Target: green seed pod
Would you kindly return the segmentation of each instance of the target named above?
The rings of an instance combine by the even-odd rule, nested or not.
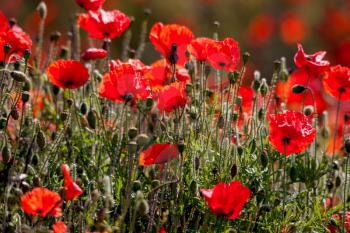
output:
[[[137,211],[138,215],[143,216],[147,214],[148,214],[149,210],[149,206],[148,202],[144,199],[137,201],[136,206]]]
[[[44,131],[39,130],[39,132],[37,134],[36,140],[37,144],[41,150],[42,149],[45,147],[46,143],[46,138],[44,133],[42,132]]]
[[[11,48],[11,45],[7,43],[3,46],[3,50],[5,55],[8,54]]]
[[[62,46],[61,48],[59,57],[62,59],[66,59],[68,55],[69,51],[70,50],[66,47]]]
[[[97,123],[95,111],[94,110],[90,110],[87,115],[87,119],[90,127],[92,129],[96,129],[96,123]]]
[[[192,180],[190,184],[189,188],[191,192],[191,193],[196,194],[198,192],[198,188],[197,183],[195,180]]]
[[[136,180],[133,182],[133,186],[132,187],[134,192],[136,192],[140,190],[141,190],[142,186],[141,181],[140,180]]]
[[[30,93],[27,91],[23,91],[22,94],[22,98],[21,99],[23,103],[27,103],[29,101],[30,97]]]
[[[11,154],[10,149],[6,143],[5,145],[2,149],[2,159],[5,164],[9,162],[11,158]]]
[[[292,92],[296,94],[300,94],[304,92],[306,89],[303,85],[297,84],[292,87]]]
[[[264,116],[264,109],[262,108],[260,108],[258,112],[258,118],[261,122],[263,120]]]
[[[293,166],[290,168],[289,175],[292,182],[297,182],[298,176],[298,171],[296,167],[294,166]]]
[[[87,104],[84,102],[83,102],[80,107],[80,112],[83,116],[84,115],[87,113]]]
[[[268,89],[268,85],[265,78],[264,77],[261,81],[260,92],[262,97],[265,97],[267,95]]]
[[[10,112],[11,117],[15,120],[18,120],[19,118],[19,113],[17,107],[13,107]]]
[[[281,61],[279,60],[275,60],[274,63],[274,72],[279,73],[281,69]]]
[[[137,136],[138,130],[136,127],[130,127],[128,131],[128,135],[129,139],[133,139]]]
[[[23,72],[19,71],[12,71],[10,74],[13,79],[18,82],[25,82],[26,78],[26,76]]]
[[[304,111],[303,111],[305,116],[311,116],[314,112],[314,107],[312,106],[306,106],[304,107]]]
[[[268,166],[268,157],[266,151],[264,150],[260,155],[260,162],[262,167],[265,168]]]
[[[243,153],[243,147],[239,145],[238,147],[237,145],[237,152],[240,157]]]
[[[139,134],[136,139],[136,141],[139,147],[142,147],[146,145],[149,141],[149,137],[145,134]]]

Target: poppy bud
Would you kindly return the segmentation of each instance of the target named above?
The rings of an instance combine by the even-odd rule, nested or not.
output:
[[[290,174],[290,178],[292,182],[296,182],[298,177],[298,171],[296,167],[294,166],[293,165],[290,169],[289,176]]]
[[[261,81],[260,92],[263,98],[264,97],[265,97],[267,93],[268,89],[268,86],[265,78],[264,77]]]
[[[84,102],[83,102],[80,107],[80,112],[83,116],[84,115],[87,113],[87,104]]]
[[[231,177],[234,178],[236,176],[237,172],[238,168],[237,170],[237,165],[235,164],[233,164],[231,168],[231,172],[230,170],[231,174]]]
[[[37,7],[37,11],[38,11],[40,16],[42,19],[46,18],[47,14],[47,7],[45,2],[43,1],[41,1]]]
[[[289,75],[289,71],[287,70],[286,61],[285,57],[282,57],[281,60],[282,64],[281,65],[281,79],[284,83],[285,82],[288,80]]]
[[[188,83],[187,85],[186,83],[186,87],[185,90],[187,95],[191,95],[190,94],[193,88],[192,84]]]
[[[26,76],[23,72],[19,71],[12,71],[10,74],[13,79],[18,82],[24,82],[26,80]]]
[[[292,87],[292,92],[296,94],[300,94],[304,92],[306,89],[303,85],[297,84]]]
[[[4,54],[6,55],[10,52],[11,46],[10,44],[6,43],[3,47]]]
[[[279,73],[281,69],[281,61],[277,60],[275,60],[274,63],[274,71],[275,73]]]
[[[96,115],[94,110],[93,109],[89,111],[87,115],[87,119],[90,127],[92,129],[96,129],[96,123],[97,123],[96,119]]]
[[[136,127],[131,127],[130,129],[129,127],[128,134],[129,139],[133,139],[137,136],[138,130]]]
[[[18,61],[20,60],[16,60],[13,64],[14,68],[15,71],[19,71],[21,66],[20,62]]]
[[[9,162],[11,157],[11,154],[10,149],[6,143],[5,145],[2,149],[2,160],[5,164]]]
[[[153,106],[154,101],[153,100],[152,98],[147,98],[146,100],[146,104],[147,110],[151,110]]]
[[[44,131],[39,130],[39,132],[37,134],[36,140],[37,144],[41,150],[42,149],[45,147],[46,143],[46,138],[44,133],[42,132]]]
[[[240,74],[239,73],[238,71],[233,71],[235,72],[230,72],[228,78],[230,82],[231,85],[235,84],[238,79]]]
[[[172,44],[171,49],[169,56],[169,60],[171,64],[176,64],[178,60],[177,49],[177,44],[173,43],[175,44]]]
[[[195,170],[198,170],[200,166],[200,158],[199,157],[195,157]]]
[[[30,50],[29,49],[25,49],[23,54],[23,58],[26,60],[28,60],[31,54]]]
[[[346,138],[344,144],[345,149],[348,154],[350,153],[350,138]]]
[[[10,28],[14,28],[12,27],[14,26],[17,24],[17,20],[15,18],[11,18],[11,20],[10,18],[8,22],[10,26]]]
[[[331,180],[327,180],[326,185],[328,189],[328,190],[332,190],[334,186],[332,181]]]
[[[24,82],[24,84],[22,90],[25,91],[30,91],[31,87],[31,82],[27,77]]]
[[[61,59],[66,59],[68,55],[69,49],[66,47],[61,47],[60,53],[59,56]]]
[[[236,112],[232,114],[232,119],[233,121],[237,121],[238,119],[238,112],[237,114]]]
[[[322,138],[326,140],[327,139],[329,138],[329,129],[327,127],[323,127],[321,130],[321,134]]]
[[[135,192],[141,189],[142,187],[141,181],[140,180],[136,180],[133,182],[133,186],[132,187],[134,192]]]
[[[149,8],[145,8],[143,12],[145,16],[148,16],[152,14],[152,10]]]
[[[0,130],[1,130],[5,129],[7,121],[7,119],[3,117],[1,117],[0,120]]]
[[[60,88],[58,86],[54,85],[52,85],[52,91],[54,95],[58,95],[58,94],[60,90]]]
[[[137,150],[137,143],[134,141],[130,141],[128,144],[128,153],[131,155],[135,154]]]
[[[258,112],[258,118],[261,122],[263,120],[264,114],[264,109],[262,108],[260,108]]]
[[[19,113],[17,107],[13,107],[10,112],[11,117],[15,120],[18,120],[19,118]]]
[[[182,154],[185,148],[185,144],[183,140],[180,140],[177,145],[177,148],[180,153],[181,154]]]
[[[190,191],[194,194],[196,194],[198,190],[197,182],[194,180],[192,180],[189,187]]]
[[[136,139],[136,141],[139,147],[142,147],[146,145],[149,141],[149,137],[145,134],[139,134]]]
[[[268,166],[268,158],[267,153],[265,150],[261,153],[260,158],[260,162],[262,167],[265,168]]]
[[[61,36],[61,33],[58,31],[54,31],[56,32],[51,33],[50,37],[50,41],[53,42],[57,42]]]
[[[261,84],[260,83],[260,73],[259,71],[255,71],[254,74],[254,80],[252,86],[253,89],[256,93],[259,89]]]
[[[243,57],[243,62],[245,66],[248,62],[250,57],[250,53],[249,52],[245,52],[242,57]]]
[[[149,210],[149,206],[147,201],[144,199],[137,201],[136,206],[137,212],[140,216],[144,216],[144,215],[148,214]]]
[[[239,145],[238,147],[237,145],[237,152],[240,157],[243,153],[243,147]]]
[[[304,111],[303,111],[305,116],[310,116],[314,113],[314,109],[313,106],[306,106],[305,108],[304,106]]]

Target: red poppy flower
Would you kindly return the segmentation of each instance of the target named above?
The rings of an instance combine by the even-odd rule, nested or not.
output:
[[[30,50],[32,46],[32,41],[28,35],[24,32],[20,32],[11,30],[9,31],[0,33],[0,57],[1,61],[4,61],[4,53],[3,48],[5,44],[9,44],[11,48],[7,55],[7,59],[12,55],[22,56],[25,50]]]
[[[237,180],[230,183],[220,183],[216,184],[213,189],[201,189],[200,191],[206,202],[213,213],[218,216],[225,216],[230,219],[235,219],[239,217],[241,211],[251,195],[251,191],[246,186],[242,185],[240,181]]]
[[[283,14],[282,19],[280,25],[280,35],[283,41],[287,44],[294,44],[300,42],[305,38],[307,29],[305,23],[305,21],[297,14],[293,12],[287,12]]]
[[[107,55],[107,51],[103,49],[93,48],[88,48],[82,55],[82,59],[85,60],[93,60],[105,58]]]
[[[163,228],[165,227],[162,227],[160,228],[158,233],[166,233],[165,229]]]
[[[67,164],[63,164],[62,167],[61,167],[64,178],[64,186],[65,196],[66,200],[73,200],[81,195],[83,192],[79,186],[75,183],[70,175],[70,173],[69,168]]]
[[[191,30],[184,26],[173,24],[164,25],[161,23],[155,23],[151,29],[149,37],[150,40],[155,47],[158,52],[160,52],[169,62],[169,58],[171,51],[172,45],[175,44],[177,45],[177,53],[178,59],[177,64],[183,65],[186,60],[185,52],[187,48],[194,36]]]
[[[49,80],[55,85],[62,88],[74,89],[78,88],[82,86],[86,83],[89,78],[89,73],[86,67],[78,61],[74,60],[66,60],[60,59],[50,64],[50,65],[47,69],[46,73]]]
[[[169,85],[165,86],[158,94],[158,109],[162,112],[164,111],[168,113],[172,112],[175,109],[179,107],[184,107],[187,101],[185,85],[185,83],[181,82],[174,82]]]
[[[327,225],[328,230],[332,233],[341,232],[341,227],[343,214],[333,214],[332,218],[336,221],[337,221],[339,225],[338,226],[334,225],[331,224],[331,223]],[[345,217],[345,231],[346,233],[350,233],[350,212],[346,212]],[[340,228],[339,226],[340,224]]]
[[[52,226],[53,228],[53,233],[66,233],[68,232],[68,228],[67,227],[64,223],[65,222],[59,221],[58,221]]]
[[[178,154],[179,153],[176,145],[174,144],[153,144],[145,150],[140,153],[139,161],[139,165],[144,166],[156,164],[163,164],[175,158]]]
[[[136,72],[140,72],[143,75],[150,71],[151,68],[150,67],[145,65],[143,62],[138,59],[128,59],[126,63],[131,65]],[[115,69],[118,69],[119,66],[123,64],[124,63],[119,60],[112,60],[109,65],[111,71]]]
[[[270,142],[278,152],[287,156],[295,153],[299,153],[304,151],[313,141],[316,134],[315,130],[312,125],[311,118],[305,116],[302,112],[287,111],[279,114],[269,114],[270,123],[269,127],[270,131],[269,140]]]
[[[78,21],[80,27],[88,32],[89,37],[99,39],[103,39],[107,38],[112,39],[121,35],[129,26],[131,21],[130,18],[123,13],[117,10],[109,11],[100,10],[97,12],[90,11],[86,14],[80,14]]]
[[[332,96],[337,99],[342,100],[350,100],[350,68],[338,65],[336,66],[331,67],[329,71],[325,73],[325,75],[323,79],[323,83],[325,91]]]
[[[238,42],[231,38],[226,38],[222,41],[217,41],[214,43],[209,43],[207,49],[208,49],[207,54],[208,52],[208,60],[209,64],[213,66],[216,69],[222,69],[230,72],[234,71],[240,60],[240,51],[238,46]]]
[[[28,214],[35,216],[45,217],[49,214],[55,217],[58,217],[62,215],[60,206],[62,201],[61,198],[58,193],[49,190],[49,189],[41,187],[36,187],[38,188],[35,188],[31,191],[24,194],[21,198],[22,209]]]
[[[274,20],[272,16],[268,14],[261,14],[257,16],[256,16],[250,23],[247,30],[247,38],[250,45],[253,46],[259,47],[264,45],[265,44],[269,41],[273,34],[275,29]]]
[[[103,5],[104,1],[105,0],[76,0],[76,2],[80,7],[85,9],[86,10],[96,11]]]
[[[150,95],[150,88],[148,84],[146,79],[144,78],[143,73],[134,66],[128,63],[123,63],[119,61],[111,63],[111,71],[104,75],[102,83],[100,87],[99,94],[102,97],[119,102],[134,102],[135,100],[148,98]]]
[[[172,69],[171,69],[169,64],[167,64],[165,60],[161,59],[151,64],[149,72],[147,72],[146,77],[150,83],[153,92],[157,92],[160,90],[166,85],[170,84],[173,80],[173,74]],[[184,68],[180,66],[176,66],[176,80],[180,82],[185,82],[185,83],[191,80],[191,78],[187,70],[187,69]]]
[[[297,67],[300,68],[304,68],[306,69],[311,73],[309,74],[318,75],[328,70],[330,65],[329,61],[323,60],[324,56],[326,55],[326,51],[320,51],[310,55],[305,54],[303,48],[301,44],[298,44],[298,50],[296,54],[295,53],[294,61]]]
[[[309,78],[308,73],[305,69],[299,69],[292,72],[287,81],[288,82],[278,81],[276,87],[276,95],[287,104],[288,109],[293,110],[300,110],[300,105],[304,98],[304,93],[300,94],[296,94],[292,92],[292,87],[298,84],[305,86],[307,83]],[[312,94],[308,90],[305,94],[305,106],[312,105],[313,107],[314,99],[317,113],[320,114],[327,109],[328,105],[324,97],[323,92],[324,92],[321,79],[316,79],[314,78],[309,80],[308,87],[312,90]]]
[[[5,32],[9,30],[10,28],[9,22],[8,21],[6,17],[0,9],[0,33],[3,32]]]
[[[207,51],[208,44],[216,42],[215,41],[215,40],[208,38],[197,38],[193,40],[192,40],[188,47],[188,52],[189,50],[190,54],[194,56],[198,61],[203,62],[207,60],[208,56],[208,49]]]

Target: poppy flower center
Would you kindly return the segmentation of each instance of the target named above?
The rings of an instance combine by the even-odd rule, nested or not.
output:
[[[288,145],[290,142],[290,138],[288,137],[284,137],[282,140],[285,145]]]
[[[69,81],[64,81],[64,84],[67,86],[71,86],[75,83],[71,80],[67,80]]]
[[[344,87],[340,87],[338,90],[340,93],[344,93],[346,91]]]
[[[135,96],[131,93],[127,93],[126,95],[122,97],[125,101],[125,103],[127,103],[133,99],[134,97]]]
[[[38,214],[41,214],[43,212],[42,209],[39,208],[37,211]]]
[[[225,67],[226,64],[223,62],[219,62],[219,66],[221,67]]]

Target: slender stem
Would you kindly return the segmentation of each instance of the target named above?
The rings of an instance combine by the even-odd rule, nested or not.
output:
[[[346,157],[345,171],[344,188],[343,206],[343,210],[342,225],[342,232],[345,233],[345,217],[346,213],[347,199],[347,182],[348,166],[349,158],[349,154],[347,154]]]
[[[341,105],[341,98],[340,100],[342,92],[339,92],[339,94],[337,106],[336,118],[334,130],[333,144],[332,155],[332,163],[334,162],[335,150],[336,143],[337,131],[338,124],[340,111]]]

